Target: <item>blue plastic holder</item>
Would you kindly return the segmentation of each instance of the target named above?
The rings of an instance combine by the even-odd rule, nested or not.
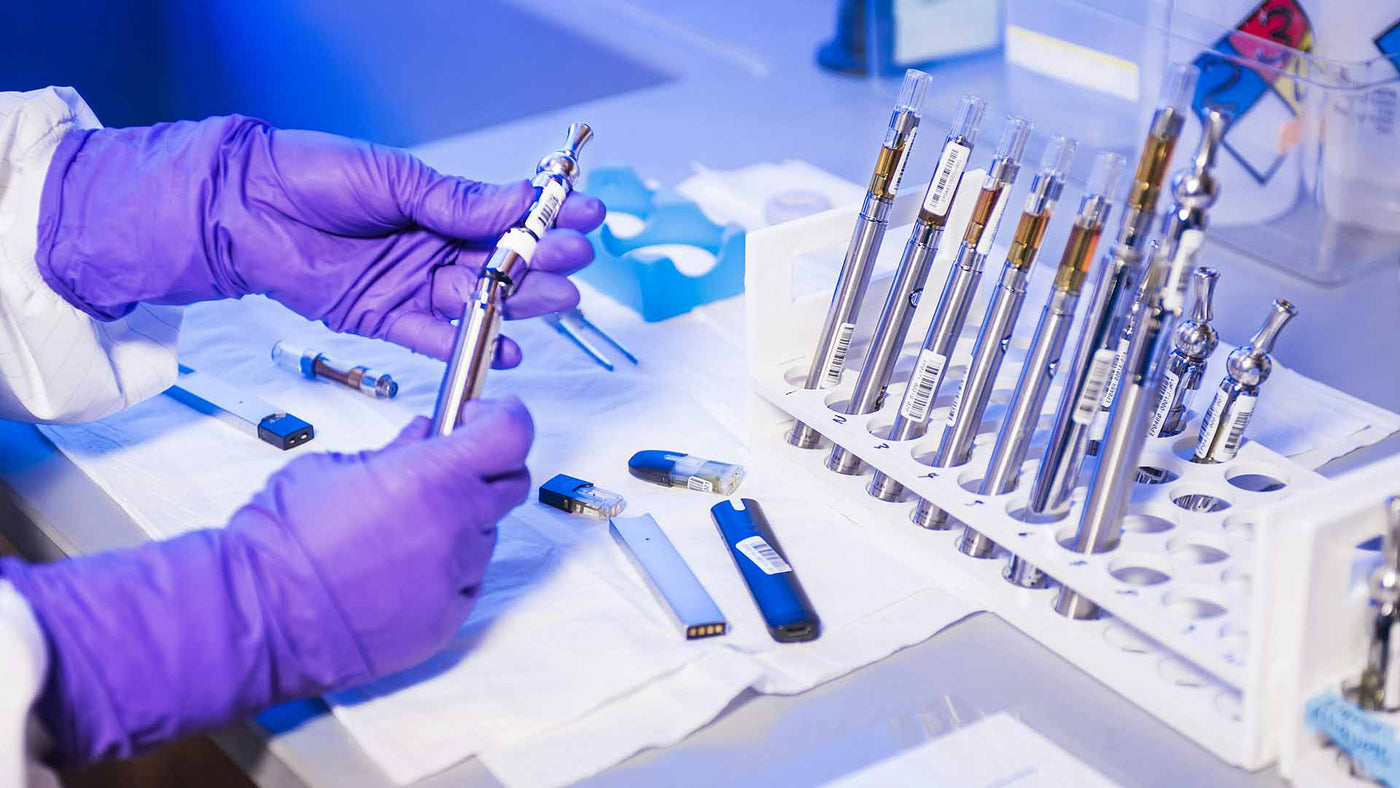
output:
[[[623,239],[604,225],[589,236],[596,250],[596,261],[576,276],[618,301],[636,310],[647,322],[656,322],[688,312],[698,306],[742,293],[744,285],[745,230],[737,224],[722,226],[710,221],[693,201],[657,203],[656,190],[647,186],[630,166],[594,168],[586,177],[583,190],[603,200],[610,212],[634,215],[646,223],[640,233]],[[690,245],[710,252],[715,258],[715,265],[701,276],[690,276],[679,270],[672,259],[663,256],[644,260],[628,253],[656,245]]]

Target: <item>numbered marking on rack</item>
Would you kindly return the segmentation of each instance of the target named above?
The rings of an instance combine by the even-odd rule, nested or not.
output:
[[[947,360],[946,356],[924,348],[919,355],[911,380],[910,386],[904,397],[900,413],[907,420],[918,423],[925,421],[935,396],[939,380]]]
[[[567,191],[563,184],[551,178],[540,187],[536,202],[534,206],[525,219],[524,226],[538,238],[542,238],[546,231],[553,226],[562,205],[567,196]]]
[[[1095,352],[1091,360],[1086,378],[1072,414],[1072,421],[1082,425],[1091,424],[1100,407],[1100,403],[1111,373],[1116,356],[1115,351],[1105,348]]]
[[[746,538],[736,543],[735,547],[761,570],[766,574],[771,575],[791,572],[792,568],[777,551],[770,546],[761,536],[754,535]]]
[[[945,217],[950,207],[961,177],[971,152],[970,148],[957,142],[950,142],[944,147],[935,178],[925,196],[922,209],[936,217]]]
[[[837,414],[832,417],[833,422],[837,424],[844,424],[848,422],[847,418],[843,415]]]
[[[1149,437],[1159,437],[1174,404],[1178,387],[1180,383],[1180,377],[1168,369],[1164,374],[1161,386],[1161,396],[1151,422],[1148,433]]]

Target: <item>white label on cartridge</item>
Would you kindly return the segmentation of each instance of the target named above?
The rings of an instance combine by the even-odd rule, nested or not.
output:
[[[924,348],[919,356],[900,410],[901,416],[912,422],[921,423],[926,420],[937,388],[938,382],[947,360],[946,356]]]
[[[855,323],[843,323],[838,329],[823,374],[820,387],[825,388],[836,386],[840,381],[841,374],[844,368],[855,328]]]
[[[713,483],[706,479],[696,476],[690,476],[687,481],[687,489],[709,493],[714,491],[714,487]]]
[[[497,248],[504,249],[514,252],[528,263],[533,255],[537,242],[536,238],[524,229],[516,227],[506,232],[497,242]]]
[[[1168,369],[1164,374],[1161,386],[1161,394],[1148,431],[1149,437],[1159,437],[1166,420],[1172,409],[1175,400],[1180,378]]]
[[[1129,340],[1125,337],[1119,339],[1108,384],[1104,391],[1099,405],[1104,409],[1111,408],[1121,382],[1121,378],[1125,367],[1129,345]]]
[[[976,250],[979,255],[987,255],[991,250],[1010,197],[1011,189],[1008,185],[1002,191],[998,198],[979,241]]]
[[[891,179],[889,186],[889,192],[892,198],[896,195],[901,183],[910,154],[912,150],[918,129],[917,124],[909,130],[902,152]]]
[[[761,570],[766,574],[771,575],[791,572],[792,568],[777,551],[770,546],[761,536],[754,535],[746,538],[736,543],[735,547]]]
[[[1100,408],[1100,401],[1111,375],[1116,355],[1112,349],[1100,348],[1091,358],[1088,373],[1071,416],[1073,422],[1083,425],[1090,425]]]
[[[1194,452],[1194,457],[1201,460],[1214,459],[1211,455],[1211,448],[1215,442],[1216,436],[1221,424],[1222,416],[1229,398],[1228,389],[1222,388],[1217,390],[1216,394],[1203,420],[1196,448]]]
[[[944,149],[934,178],[925,196],[922,209],[936,217],[945,217],[950,207],[962,174],[970,155],[971,148],[956,142],[949,142]]]
[[[1257,399],[1257,395],[1240,394],[1235,400],[1230,410],[1229,416],[1225,423],[1229,424],[1224,443],[1217,459],[1221,461],[1233,459],[1242,443],[1243,436],[1251,418]]]
[[[1193,268],[1193,264],[1205,240],[1204,232],[1197,229],[1184,231],[1179,239],[1175,257],[1169,273],[1169,279],[1164,288],[1163,308],[1171,312],[1180,313],[1183,307],[1185,287],[1184,279]]]
[[[534,205],[527,216],[524,223],[525,227],[538,238],[542,238],[546,231],[553,226],[562,205],[567,196],[567,191],[561,182],[552,179],[541,188]]]

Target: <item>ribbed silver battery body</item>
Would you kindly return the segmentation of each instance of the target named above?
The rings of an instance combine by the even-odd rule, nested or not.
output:
[[[1129,344],[1118,393],[1110,413],[1095,475],[1090,482],[1072,549],[1081,553],[1098,553],[1117,547],[1150,421],[1161,394],[1163,377],[1171,351],[1174,328],[1182,312],[1187,279],[1203,243],[1209,208],[1216,198],[1217,184],[1213,175],[1214,160],[1225,131],[1224,115],[1210,110],[1190,170],[1179,172],[1172,180],[1174,207],[1165,217],[1162,239],[1153,252],[1143,283],[1144,298],[1135,304],[1136,326]],[[1098,615],[1098,606],[1068,586],[1062,586],[1054,609],[1070,618],[1092,618]]]
[[[881,405],[893,370],[906,337],[944,230],[927,222],[917,221],[909,239],[892,282],[890,291],[871,340],[865,363],[861,367],[855,388],[847,405],[846,414],[862,415],[874,412]],[[863,465],[860,459],[840,446],[833,446],[826,465],[835,472],[849,475],[858,473]]]
[[[462,403],[479,397],[486,379],[486,374],[493,359],[508,288],[507,280],[487,274],[479,279],[473,297],[465,305],[443,383],[440,388],[433,419],[433,433],[440,436],[448,435],[455,429]],[[507,250],[498,250],[498,254],[515,254]]]

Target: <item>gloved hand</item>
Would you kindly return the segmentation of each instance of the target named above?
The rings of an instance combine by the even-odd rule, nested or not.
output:
[[[442,360],[448,356],[456,333],[446,321],[458,318],[473,289],[476,273],[496,238],[523,215],[534,195],[527,181],[497,186],[440,174],[406,152],[316,132],[274,129],[261,121],[233,116],[144,127],[71,131],[60,143],[50,165],[40,204],[37,259],[44,281],[69,302],[101,320],[120,318],[141,302],[175,305],[261,293],[333,329],[388,340]],[[578,291],[565,277],[592,261],[592,246],[582,234],[600,225],[605,209],[598,200],[578,192],[564,202],[554,230],[546,234],[506,310],[507,317],[522,318],[568,309],[577,304]],[[512,366],[519,361],[519,347],[505,341],[498,352],[497,365]]]
[[[30,603],[48,639],[51,670],[36,710],[57,745],[55,760],[63,764],[126,756],[175,737],[231,721],[278,702],[353,685],[415,664],[441,648],[471,611],[496,537],[495,522],[524,499],[531,484],[524,463],[534,433],[530,417],[518,400],[468,402],[463,425],[449,437],[428,439],[429,421],[418,418],[384,449],[355,455],[311,454],[291,462],[222,529],[197,531],[167,541],[44,565],[0,560],[0,571]]]

